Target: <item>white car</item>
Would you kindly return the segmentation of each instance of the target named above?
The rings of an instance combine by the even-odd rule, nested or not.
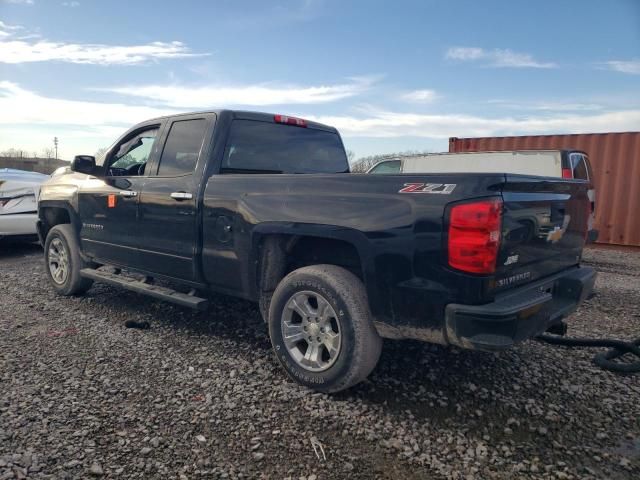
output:
[[[37,218],[37,202],[40,186],[50,176],[34,172],[5,168],[0,170],[0,239],[7,238],[31,240],[37,240],[36,224]]]

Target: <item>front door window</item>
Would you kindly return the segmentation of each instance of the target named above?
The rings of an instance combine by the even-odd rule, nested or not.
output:
[[[147,162],[151,154],[159,129],[155,127],[139,133],[132,138],[124,141],[115,149],[107,171],[107,176],[139,176],[144,175]]]

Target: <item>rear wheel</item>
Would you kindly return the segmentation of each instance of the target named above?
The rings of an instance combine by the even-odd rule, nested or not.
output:
[[[80,277],[80,270],[92,266],[90,263],[84,262],[80,256],[78,243],[72,226],[68,224],[61,224],[54,227],[48,232],[44,247],[45,265],[51,284],[58,294],[67,296],[85,293],[92,285],[94,281]]]
[[[299,269],[289,274],[280,282],[271,300],[269,319],[270,336],[277,358],[292,379],[305,386],[324,392],[335,392],[348,388],[365,379],[376,365],[380,355],[382,342],[371,321],[364,285],[356,276],[343,268],[331,265],[318,265]]]

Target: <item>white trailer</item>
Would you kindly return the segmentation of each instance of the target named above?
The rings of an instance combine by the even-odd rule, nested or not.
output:
[[[562,151],[511,151],[489,152],[447,153],[429,154],[402,159],[402,173],[506,173],[556,177],[562,177]]]

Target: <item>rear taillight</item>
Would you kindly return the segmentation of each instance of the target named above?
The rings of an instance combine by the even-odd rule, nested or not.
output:
[[[282,115],[274,115],[274,121],[277,123],[292,125],[305,128],[307,127],[307,121],[301,118],[293,117]]]
[[[569,168],[562,168],[562,178],[568,179],[572,179],[573,177],[573,173],[571,169]]]
[[[496,262],[500,243],[502,215],[502,199],[493,199],[456,205],[451,208],[448,235],[448,264],[453,268],[467,272],[482,274],[490,274],[495,272]]]

